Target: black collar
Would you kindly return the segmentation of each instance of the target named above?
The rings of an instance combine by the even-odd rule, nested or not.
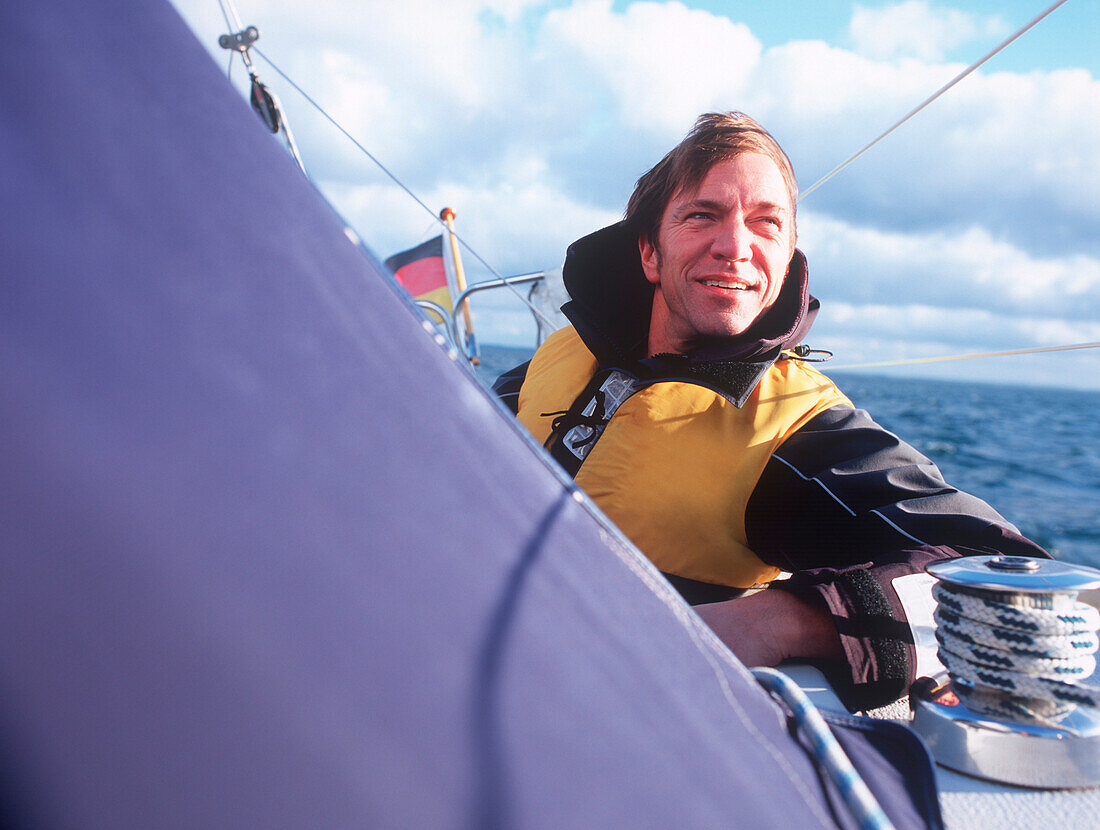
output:
[[[569,247],[564,268],[564,281],[571,299],[562,309],[602,368],[619,366],[642,378],[685,379],[713,388],[741,405],[770,365],[787,349],[797,345],[809,330],[820,304],[808,293],[808,271],[804,254],[795,250],[778,300],[744,335],[701,343],[685,355],[659,355],[648,359],[646,354],[654,288],[645,278],[640,259],[637,235],[621,221],[576,241]]]

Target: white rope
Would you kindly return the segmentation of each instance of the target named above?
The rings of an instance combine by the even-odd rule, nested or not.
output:
[[[244,28],[236,8],[232,0],[218,0],[227,28],[227,34],[233,35],[243,32]],[[232,69],[232,62],[234,53],[239,53],[243,63],[250,76],[254,77],[252,64],[248,48],[237,50],[231,50],[229,64],[226,77],[230,77]]]
[[[974,709],[1046,721],[1077,705],[1100,707],[1100,687],[1081,683],[1095,673],[1100,611],[1065,594],[1002,594],[970,593],[941,581],[932,588],[938,605],[934,615],[940,658],[953,678],[963,682],[954,685]]]
[[[881,134],[800,194],[798,198],[799,202],[848,166],[876,144],[887,136],[994,56],[1067,1],[1059,0],[1033,19],[979,60],[971,65]]]
[[[959,355],[897,360],[856,364],[836,365],[829,365],[830,371],[899,366],[1003,356],[1034,354],[1100,348],[1100,342],[1089,342],[1091,343],[1072,344],[1050,347],[1041,347]]]
[[[218,0],[227,28],[232,32],[239,32],[244,28],[237,10],[232,0]]]

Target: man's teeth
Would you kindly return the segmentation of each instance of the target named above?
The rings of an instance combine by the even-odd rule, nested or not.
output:
[[[703,283],[708,286],[730,289],[746,290],[750,287],[742,282],[727,282],[716,280],[704,280]]]

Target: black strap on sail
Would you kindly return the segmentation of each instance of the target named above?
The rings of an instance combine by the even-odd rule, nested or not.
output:
[[[250,102],[253,109],[258,115],[272,134],[277,134],[282,129],[283,119],[277,103],[263,82],[254,74],[250,72],[251,84]]]

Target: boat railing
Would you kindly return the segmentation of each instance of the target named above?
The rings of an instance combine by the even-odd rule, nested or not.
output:
[[[451,330],[452,318],[451,314],[442,306],[429,300],[419,299],[414,299],[415,304],[423,310],[431,313],[438,317],[438,321],[432,321],[438,326],[443,326],[447,328],[447,332],[453,341],[453,334]]]
[[[558,327],[551,317],[557,312],[549,308],[546,314],[536,308],[534,294],[547,279],[547,272],[539,271],[517,275],[490,279],[471,284],[456,296],[453,309],[461,309],[476,294],[490,290],[507,289],[514,291],[519,286],[530,285],[525,302],[537,326],[536,347]],[[423,300],[416,300],[417,305],[439,317],[451,343],[472,362],[477,358],[476,343],[468,332],[464,332],[461,327],[463,315],[448,312],[438,304]]]

